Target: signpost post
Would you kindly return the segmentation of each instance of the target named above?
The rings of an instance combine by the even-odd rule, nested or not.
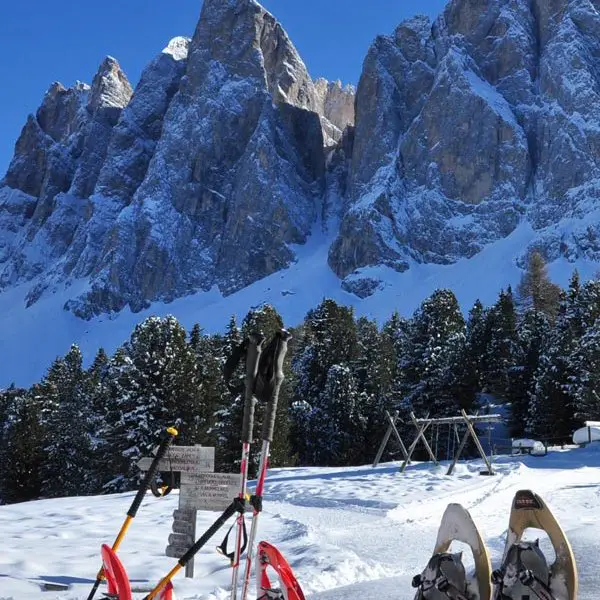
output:
[[[173,533],[169,535],[168,544],[165,552],[166,556],[178,559],[195,543],[197,510],[224,511],[239,493],[240,485],[240,474],[228,474],[214,473],[215,447],[193,446],[177,446],[169,448],[167,455],[159,463],[158,471],[180,472],[180,483],[179,506],[173,513]],[[143,471],[148,469],[152,461],[152,456],[138,461],[138,467]],[[193,559],[186,564],[185,576],[192,579],[194,572],[194,563]]]

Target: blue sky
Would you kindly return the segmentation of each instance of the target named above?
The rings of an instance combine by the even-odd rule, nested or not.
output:
[[[99,2],[87,2],[79,0],[53,0],[49,2],[38,1],[34,2],[5,2],[0,23],[0,79],[2,86],[0,97],[0,179],[5,172],[13,152],[14,144],[29,113],[35,112],[46,90],[54,80],[69,86],[78,80],[90,83],[104,55],[113,55],[119,62],[134,86],[144,66],[176,35],[192,35],[201,10],[201,0],[103,0]],[[374,0],[372,4],[363,0],[264,0],[263,5],[279,19],[295,44],[313,77],[323,76],[330,80],[340,79],[345,83],[357,83],[368,47],[377,34],[388,34],[404,19],[417,13],[435,16],[443,9],[446,0]]]

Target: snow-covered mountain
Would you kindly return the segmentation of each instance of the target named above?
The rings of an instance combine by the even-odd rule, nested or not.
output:
[[[600,452],[590,449],[551,452],[545,457],[497,457],[494,477],[480,477],[483,461],[460,462],[454,476],[445,476],[447,464],[438,469],[426,463],[414,464],[401,476],[398,463],[359,467],[278,469],[269,471],[264,496],[264,510],[259,525],[258,540],[267,540],[279,547],[290,563],[309,600],[413,600],[416,591],[410,586],[413,576],[421,572],[430,558],[442,514],[450,501],[459,503],[469,510],[488,547],[494,569],[501,565],[511,503],[517,490],[530,489],[543,496],[570,540],[579,573],[579,600],[596,600],[600,583],[597,544],[599,533],[597,502]],[[0,597],[33,600],[48,596],[53,600],[84,600],[88,595],[99,567],[101,543],[111,544],[135,494],[131,493],[104,496],[63,498],[0,506],[0,531],[3,541],[2,567],[0,571]],[[178,492],[159,499],[147,495],[118,552],[136,590],[150,590],[176,563],[163,554],[172,528],[172,512],[177,508]],[[178,600],[224,600],[229,597],[231,574],[226,560],[214,550],[226,531],[216,535],[195,558],[195,579],[186,579],[181,572],[173,579]],[[540,538],[540,547],[551,561],[554,554],[546,534],[532,528],[525,533],[528,539]],[[197,537],[212,524],[218,513],[198,511]],[[71,589],[64,592],[40,592],[41,582],[69,584]],[[464,560],[470,573],[473,556],[465,545],[456,543],[452,551],[465,551]]]
[[[419,16],[401,24],[390,36],[379,36],[368,51],[358,89],[312,78],[280,23],[254,0],[205,0],[193,39],[175,38],[147,67],[134,91],[114,58],[105,58],[90,86],[52,84],[35,116],[29,116],[0,189],[0,339],[0,384],[37,378],[56,354],[65,352],[70,341],[104,342],[110,349],[127,337],[131,313],[172,311],[187,297],[189,306],[212,306],[196,319],[211,327],[223,326],[222,314],[270,300],[296,323],[315,301],[328,294],[356,306],[359,313],[385,318],[395,307],[406,313],[438,285],[452,287],[469,303],[478,296],[491,301],[501,286],[515,282],[529,248],[542,249],[563,283],[574,265],[592,275],[599,261],[600,127],[600,1],[584,0],[451,0],[435,23]],[[38,367],[24,367],[23,360],[35,355]],[[39,347],[40,329],[48,330],[47,342]]]

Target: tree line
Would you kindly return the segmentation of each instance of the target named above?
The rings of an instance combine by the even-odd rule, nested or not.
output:
[[[476,302],[465,319],[451,290],[436,290],[408,319],[395,312],[380,327],[371,319],[355,316],[352,309],[325,298],[292,332],[278,408],[276,434],[272,446],[272,465],[353,465],[371,462],[387,425],[384,411],[399,410],[404,421],[411,410],[419,416],[445,416],[480,409],[482,393],[510,406],[510,434],[565,442],[583,421],[600,417],[600,281],[581,282],[576,271],[565,291],[550,282],[541,255],[533,254],[517,291],[503,289],[492,307]],[[135,488],[138,480],[137,459],[150,454],[162,430],[173,424],[181,431],[176,443],[215,446],[218,472],[235,470],[239,457],[244,379],[243,364],[230,382],[223,380],[223,366],[232,351],[250,331],[262,331],[269,339],[284,323],[273,306],[250,310],[239,327],[233,316],[224,334],[206,335],[198,323],[188,333],[174,317],[151,317],[136,326],[129,339],[111,357],[101,348],[87,369],[78,346],[54,361],[41,381],[24,390],[12,386],[0,392],[0,501],[16,502],[35,498],[117,492]],[[255,431],[260,432],[261,406]]]

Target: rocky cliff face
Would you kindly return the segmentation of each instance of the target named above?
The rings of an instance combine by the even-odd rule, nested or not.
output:
[[[205,0],[193,40],[176,38],[145,70],[134,94],[114,58],[105,59],[91,87],[81,84],[68,90],[55,83],[36,116],[29,119],[17,144],[16,152],[0,191],[0,286],[34,279],[27,301],[34,302],[58,281],[89,279],[88,291],[66,303],[80,317],[123,308],[127,304],[137,311],[153,299],[167,300],[216,285],[227,294],[289,264],[295,257],[289,245],[305,242],[322,208],[325,183],[325,136],[340,138],[345,125],[352,122],[353,89],[321,82],[316,87],[290,40],[277,21],[253,0]]]
[[[536,230],[534,245],[544,251],[550,260],[563,256],[572,259],[584,255],[597,261],[600,257],[600,244],[597,240],[599,220],[590,215],[600,188],[598,165],[599,83],[597,68],[600,45],[600,3],[583,0],[532,0],[452,0],[434,24],[421,16],[404,23],[391,36],[377,38],[367,56],[356,96],[356,130],[349,180],[348,208],[328,260],[336,273],[355,282],[363,266],[385,264],[396,270],[406,270],[413,261],[447,263],[478,253],[485,244],[510,234],[520,223],[527,222]]]
[[[15,156],[0,187],[0,289],[30,281],[29,304],[60,284],[83,280],[86,292],[68,300],[67,307],[83,318],[129,305],[135,312],[154,300],[167,300],[216,286],[227,295],[295,261],[293,245],[305,243],[319,219],[340,216],[339,232],[329,251],[329,263],[346,289],[365,297],[379,287],[367,267],[383,265],[400,272],[419,262],[452,263],[523,227],[533,228],[532,243],[550,259],[586,257],[600,261],[600,74],[600,0],[452,0],[435,23],[419,16],[402,23],[391,35],[378,37],[368,51],[357,90],[311,77],[288,36],[275,19],[253,0],[205,0],[193,39],[177,38],[147,66],[134,93],[115,59],[104,60],[91,86],[51,86],[37,114],[29,118],[16,145]]]

